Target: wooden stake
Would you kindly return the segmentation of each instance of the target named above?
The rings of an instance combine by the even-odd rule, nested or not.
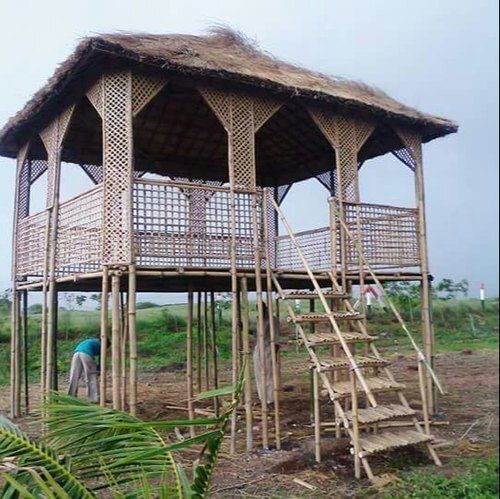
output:
[[[102,407],[106,407],[107,369],[106,363],[107,357],[107,352],[108,340],[107,336],[108,322],[108,304],[109,282],[109,275],[107,266],[103,266],[102,275],[101,305],[100,332],[101,349],[100,350],[100,404]]]
[[[137,413],[137,383],[138,379],[137,366],[138,357],[137,350],[136,313],[137,290],[136,277],[136,268],[134,263],[129,266],[128,293],[128,321],[129,343],[129,351],[130,367],[129,406],[130,412],[134,417]]]
[[[246,450],[250,452],[253,448],[253,420],[252,397],[251,349],[250,348],[249,325],[249,314],[248,287],[247,278],[243,277],[240,282],[241,284],[241,302],[242,308],[241,312],[242,318],[242,343],[244,362],[244,374],[245,384],[244,388],[245,406],[246,436]]]
[[[23,331],[23,356],[24,378],[25,413],[26,415],[29,414],[30,403],[29,396],[29,352],[28,348],[29,340],[28,336],[29,334],[28,311],[28,291],[22,291],[23,301],[22,317]]]
[[[312,369],[313,377],[313,387],[314,409],[314,425],[315,447],[315,458],[317,463],[321,463],[321,427],[320,412],[319,389],[319,385],[318,374],[316,369]]]
[[[113,409],[120,409],[120,277],[116,270],[112,275],[111,279],[112,299],[112,336],[111,340],[112,344],[112,350],[111,354],[112,358],[112,379]]]
[[[211,334],[212,360],[213,358],[213,388],[216,389],[218,388],[218,360],[217,343],[216,322],[215,297],[214,292],[210,292],[210,308],[211,326],[210,330]],[[217,417],[219,415],[219,398],[215,396],[214,401],[214,411]]]
[[[187,327],[187,335],[186,342],[187,350],[186,354],[187,358],[187,373],[186,377],[187,385],[187,396],[188,416],[191,421],[195,416],[193,404],[194,395],[193,378],[193,293],[193,288],[191,283],[188,289],[188,304]],[[191,438],[195,436],[195,430],[192,425],[189,430]]]

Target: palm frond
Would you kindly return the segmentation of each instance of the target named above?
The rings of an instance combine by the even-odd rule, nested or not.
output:
[[[88,499],[95,497],[93,493],[82,483],[68,466],[66,461],[58,456],[56,452],[42,443],[36,443],[32,441],[8,420],[3,417],[0,421],[0,463],[8,463],[11,470],[5,473],[6,485],[2,493],[2,497],[15,497],[23,494],[26,488],[32,495],[45,494],[50,489],[54,494],[64,492],[69,498]]]

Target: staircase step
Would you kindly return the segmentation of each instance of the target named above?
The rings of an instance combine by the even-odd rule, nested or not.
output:
[[[365,381],[369,389],[373,392],[383,392],[404,390],[405,385],[396,381],[392,381],[384,377],[364,377]],[[341,396],[351,396],[351,381],[340,381],[332,384],[334,391]],[[363,388],[359,382],[356,385],[358,392],[363,392]]]
[[[313,347],[327,345],[336,345],[340,343],[340,341],[336,333],[332,332],[318,333],[320,332],[307,335],[307,340],[308,346]],[[342,332],[342,336],[345,342],[349,344],[358,343],[369,343],[375,341],[377,337],[366,335],[356,332]],[[299,339],[299,344],[303,344],[303,340]]]
[[[349,368],[352,366],[349,360],[346,356],[342,356],[344,357],[340,357],[325,359],[320,359],[319,362],[321,366],[321,371],[330,371]],[[383,367],[389,365],[389,362],[383,359],[371,356],[354,356],[357,366],[361,368],[370,367]]]
[[[319,295],[316,291],[306,290],[292,290],[284,293],[283,300],[292,300],[319,299]],[[322,293],[326,299],[349,299],[350,295],[347,293],[338,292],[334,291],[323,291]]]
[[[371,407],[358,410],[358,422],[361,424],[366,424],[384,421],[399,417],[410,416],[416,415],[413,409],[397,404],[389,404],[375,407]],[[345,416],[352,421],[353,417],[352,411],[346,411]]]
[[[367,435],[360,438],[360,457],[364,457],[387,450],[419,444],[431,441],[433,437],[415,430],[405,429],[406,430],[386,431],[376,434]]]
[[[313,323],[330,322],[329,315],[322,313],[309,313],[305,314],[297,315],[295,321],[297,323]],[[336,321],[337,320],[358,320],[365,319],[363,315],[356,312],[344,312],[336,311],[332,313]]]

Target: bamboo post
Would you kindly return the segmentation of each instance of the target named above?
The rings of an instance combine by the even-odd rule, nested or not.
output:
[[[213,290],[210,294],[210,318],[211,326],[210,330],[211,336],[212,358],[213,362],[213,388],[216,389],[218,388],[218,361],[217,342],[217,338],[215,308],[215,296]],[[219,417],[219,398],[215,396],[214,401],[214,411],[216,416]]]
[[[276,450],[281,450],[280,415],[280,403],[279,399],[280,379],[278,357],[278,352],[279,346],[276,341],[277,333],[275,329],[275,323],[273,309],[273,290],[271,272],[270,248],[268,218],[267,216],[269,208],[267,198],[270,193],[265,189],[263,193],[263,217],[264,241],[266,269],[266,293],[269,321],[269,325],[271,349],[271,359],[273,390],[274,414]],[[271,206],[272,213],[275,213]]]
[[[11,418],[17,418],[20,414],[20,404],[18,390],[19,382],[18,378],[19,372],[19,299],[18,292],[14,289],[12,294],[11,313],[11,358],[10,381],[10,414]]]
[[[309,311],[310,313],[314,313],[315,311],[315,301],[314,299],[310,299],[309,302]],[[315,333],[315,324],[316,323],[312,322],[310,324],[310,332],[311,334]]]
[[[426,385],[425,374],[423,368],[421,358],[418,361],[418,367],[419,385],[421,394],[422,404],[422,408],[424,423],[425,433],[430,435],[430,426],[428,405]]]
[[[257,216],[258,207],[257,200],[257,193],[252,194],[252,226],[255,261],[255,275],[257,306],[257,338],[259,351],[259,355],[261,360],[261,401],[262,445],[264,449],[268,449],[268,407],[266,381],[267,381],[267,372],[265,360],[265,340],[264,317],[264,313],[262,293],[261,256],[260,252],[259,227]]]
[[[136,316],[137,284],[136,277],[136,267],[134,263],[129,266],[128,285],[128,321],[129,343],[130,374],[129,385],[129,406],[130,412],[134,417],[137,413],[137,360],[138,362],[137,345]]]
[[[28,346],[29,340],[28,336],[29,334],[28,311],[28,291],[22,291],[23,301],[22,315],[23,331],[23,357],[24,379],[24,387],[25,409],[25,415],[29,414],[30,401],[29,398],[29,355]]]
[[[194,296],[192,284],[190,284],[188,290],[188,304],[187,327],[187,334],[186,343],[187,353],[186,351],[187,359],[186,365],[187,373],[186,379],[187,383],[187,398],[188,416],[191,421],[195,418],[193,403],[194,394],[193,379],[193,300]],[[190,437],[195,437],[195,430],[193,426],[189,427]]]
[[[53,297],[54,303],[53,305],[54,309],[54,318],[52,328],[53,326],[52,336],[53,334],[53,355],[52,384],[51,389],[57,391],[58,389],[58,326],[59,305],[58,298],[58,293],[56,290]]]
[[[354,454],[355,476],[357,480],[361,478],[360,454],[359,429],[358,416],[359,418],[358,403],[358,397],[357,388],[356,377],[351,368],[349,374],[352,390],[351,398],[352,424],[352,432],[353,440]]]
[[[313,386],[314,408],[314,426],[315,448],[315,459],[317,463],[321,463],[321,427],[320,412],[319,389],[319,383],[317,370],[314,368],[312,369],[313,377]]]
[[[112,311],[112,336],[111,341],[112,350],[111,354],[112,358],[112,387],[113,409],[120,409],[120,276],[116,271],[112,273],[111,282],[112,298],[111,303]]]
[[[100,340],[101,344],[100,355],[100,403],[101,407],[106,407],[107,369],[106,363],[108,340],[107,336],[108,322],[108,304],[109,282],[109,274],[107,266],[103,266],[102,273],[101,307],[100,328]]]
[[[204,303],[203,314],[203,346],[204,366],[205,388],[208,391],[210,388],[210,383],[209,350],[209,333],[208,329],[209,327],[208,322],[209,318],[208,309],[208,293],[204,291],[204,298],[203,305]]]
[[[123,412],[125,410],[127,394],[127,360],[126,355],[127,351],[128,329],[128,301],[129,299],[128,292],[126,302],[124,298],[124,293],[121,293],[121,322],[120,355],[120,366],[121,370],[120,381],[120,408]]]
[[[196,362],[197,366],[196,370],[197,378],[197,390],[199,394],[202,390],[202,293],[199,291],[197,294],[197,351]]]
[[[253,417],[252,400],[251,355],[249,331],[249,312],[248,289],[247,277],[242,277],[240,282],[241,286],[242,325],[242,345],[244,360],[244,375],[245,383],[244,387],[245,407],[246,435],[246,450],[250,452],[253,448]]]

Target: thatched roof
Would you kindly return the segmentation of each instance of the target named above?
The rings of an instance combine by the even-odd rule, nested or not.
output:
[[[419,129],[425,141],[457,131],[457,125],[446,119],[426,114],[398,102],[381,91],[361,83],[324,75],[281,61],[264,52],[240,35],[229,30],[216,30],[208,36],[200,36],[174,34],[166,35],[136,34],[111,34],[94,36],[83,39],[69,58],[61,64],[45,86],[34,95],[21,111],[11,118],[0,132],[0,155],[15,157],[17,150],[33,131],[48,123],[64,105],[68,105],[77,93],[82,94],[86,85],[105,68],[127,65],[141,65],[159,71],[232,84],[263,88],[271,92],[292,95],[301,99],[313,100],[376,115],[382,120],[402,123]]]

